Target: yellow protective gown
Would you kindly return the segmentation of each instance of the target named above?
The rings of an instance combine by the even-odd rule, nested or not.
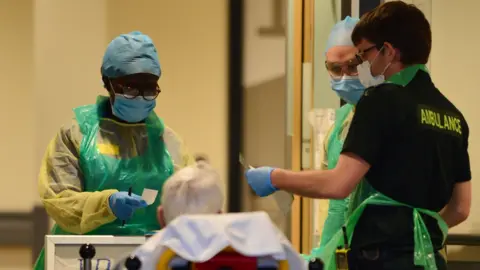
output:
[[[333,124],[329,129],[325,138],[323,142],[324,153],[321,170],[327,170],[328,168],[328,143],[330,139],[330,136],[334,128]],[[340,140],[344,141],[346,139],[350,125],[352,121],[354,114],[354,110],[352,110],[343,122],[341,126],[340,139]]]
[[[113,189],[91,192],[83,192],[83,178],[79,163],[79,150],[83,135],[77,122],[74,120],[72,124],[62,128],[60,130],[50,143],[43,159],[39,176],[39,189],[40,197],[47,212],[60,228],[70,233],[77,234],[87,233],[103,225],[114,221],[116,218],[109,207],[108,197],[118,191]],[[145,131],[145,124],[133,124],[121,123],[111,119],[103,119],[97,136],[98,148],[101,154],[123,159],[141,155],[147,147],[147,137]],[[194,163],[194,158],[188,152],[181,139],[172,129],[166,127],[162,138],[171,156],[176,170]]]

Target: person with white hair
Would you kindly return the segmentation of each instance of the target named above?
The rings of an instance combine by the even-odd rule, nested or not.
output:
[[[161,199],[161,204],[157,210],[157,217],[160,224],[163,228],[177,217],[186,214],[212,214],[221,213],[224,202],[225,201],[219,175],[215,169],[211,166],[205,158],[197,156],[195,164],[178,171],[164,184]]]
[[[186,264],[188,260],[196,263],[207,261],[229,246],[234,247],[237,253],[252,257],[269,257],[270,263],[280,260],[288,260],[290,270],[304,270],[307,264],[293,248],[288,240],[272,222],[266,213],[262,212],[226,214],[221,214],[224,201],[224,195],[219,174],[204,157],[196,157],[196,163],[176,172],[164,184],[161,197],[161,203],[157,211],[157,217],[162,229],[148,239],[146,243],[136,249],[125,259],[118,262],[114,269],[121,269],[150,270],[156,269],[162,255],[169,249],[175,252],[182,260],[173,260],[170,262]],[[265,260],[257,263],[265,265]]]
[[[164,183],[161,196],[161,203],[157,210],[157,218],[160,225],[164,228],[179,216],[189,214],[216,214],[221,213],[224,202],[224,194],[221,185],[220,177],[216,170],[211,166],[206,158],[198,156],[195,163],[176,172]],[[137,257],[141,261],[146,262],[148,258],[152,257],[155,250],[157,250],[159,241],[163,236],[163,229],[152,235],[146,243],[135,250],[131,255]],[[123,269],[123,261],[118,264],[117,269]],[[146,267],[144,262],[142,267]]]

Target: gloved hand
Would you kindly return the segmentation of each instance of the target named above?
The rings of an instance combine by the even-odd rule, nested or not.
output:
[[[271,182],[271,174],[274,168],[270,167],[260,167],[256,168],[250,169],[246,171],[245,175],[250,186],[255,192],[258,196],[263,197],[267,196],[273,193],[278,190],[278,189],[273,186]]]
[[[135,194],[128,195],[128,192],[116,192],[109,197],[109,205],[112,211],[117,218],[121,220],[127,220],[132,217],[135,210],[141,208],[147,207],[147,203],[139,196]]]

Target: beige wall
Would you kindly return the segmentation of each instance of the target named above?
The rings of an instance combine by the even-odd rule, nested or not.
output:
[[[479,179],[475,179],[480,165],[480,141],[478,140],[480,131],[480,108],[478,104],[480,97],[479,85],[477,79],[477,65],[480,61],[480,55],[476,51],[480,44],[480,39],[475,21],[480,6],[480,2],[473,0],[464,0],[453,3],[448,0],[432,0],[431,19],[432,27],[433,43],[430,61],[431,74],[436,85],[463,113],[466,118],[470,128],[469,149],[472,173],[473,192],[471,213],[469,219],[464,223],[452,229],[449,233],[480,234],[480,186],[475,183]],[[453,246],[449,248],[449,258],[455,260],[473,260],[478,261],[480,248],[472,248]]]
[[[156,109],[160,116],[184,138],[192,152],[207,153],[215,167],[219,169],[222,176],[226,181],[227,107],[227,2],[222,0],[197,1],[189,0],[112,1],[12,0],[0,0],[0,29],[3,39],[0,48],[2,58],[1,77],[5,94],[1,101],[3,130],[1,158],[3,174],[0,189],[4,191],[0,199],[0,211],[28,211],[37,200],[36,176],[46,145],[62,124],[67,124],[73,115],[71,109],[79,105],[93,103],[97,94],[104,93],[99,72],[103,53],[109,41],[117,34],[134,30],[141,30],[152,37],[158,48],[164,75],[159,83],[163,90]]]
[[[468,122],[470,128],[469,149],[473,179],[473,196],[471,216],[465,223],[452,230],[452,232],[465,233],[480,233],[480,186],[476,184],[476,173],[480,167],[480,141],[478,140],[480,132],[480,108],[479,104],[480,96],[480,87],[477,78],[478,63],[480,62],[480,55],[476,52],[480,44],[480,37],[475,19],[480,8],[480,2],[473,0],[465,0],[459,1],[454,4],[448,0],[434,0],[432,4],[432,21],[433,43],[431,58],[431,73],[436,86],[462,111]]]
[[[2,174],[0,184],[0,211],[29,211],[32,205],[32,198],[34,194],[33,180],[35,167],[33,154],[35,134],[34,116],[32,90],[33,62],[33,6],[31,1],[0,0],[0,35],[2,39],[0,46],[0,57],[2,61],[0,68],[0,80],[3,91],[3,96],[0,100],[1,113],[0,118],[2,125],[0,160]]]
[[[34,204],[39,202],[37,190],[37,174],[42,156],[49,141],[63,124],[68,124],[73,115],[72,107],[95,102],[95,96],[104,92],[100,75],[100,67],[103,53],[109,41],[118,34],[138,29],[152,37],[158,48],[163,74],[160,85],[164,91],[160,96],[156,110],[163,119],[183,137],[192,153],[207,153],[225,181],[227,172],[227,102],[227,2],[223,0],[196,1],[192,0],[146,0],[140,1],[108,0],[69,1],[57,0],[0,0],[0,55],[2,59],[0,73],[4,96],[0,100],[2,129],[0,158],[2,173],[0,204],[0,212],[11,211],[29,212]],[[30,250],[19,248],[0,258],[0,269],[30,269]]]

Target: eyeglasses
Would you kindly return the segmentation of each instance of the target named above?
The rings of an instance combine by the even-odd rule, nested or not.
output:
[[[130,99],[134,99],[138,97],[138,96],[142,96],[144,99],[149,101],[154,100],[157,98],[161,91],[160,87],[158,85],[153,89],[140,89],[132,87],[116,84],[116,87],[111,86],[114,90],[116,94],[119,94],[124,96],[125,98]]]
[[[357,53],[356,55],[357,61],[359,61],[361,63],[365,60],[363,56],[368,52],[375,48],[379,48],[378,47],[377,45],[372,45],[372,46],[364,50]]]
[[[356,76],[358,75],[357,66],[362,62],[359,62],[357,58],[355,58],[345,63],[341,63],[327,62],[326,60],[325,64],[326,68],[330,75],[333,79],[339,79],[345,75],[350,76]]]

